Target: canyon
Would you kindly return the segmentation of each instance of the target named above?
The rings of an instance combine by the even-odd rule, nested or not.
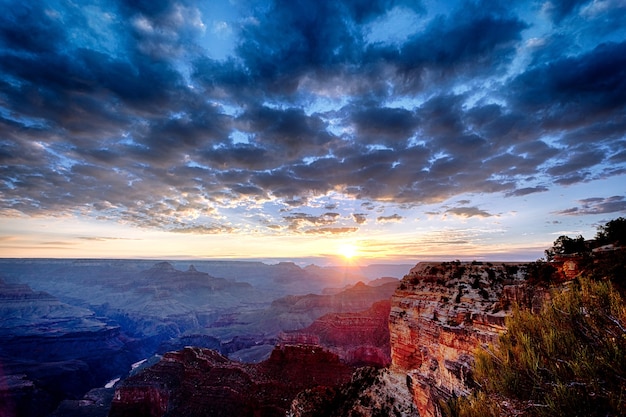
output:
[[[389,299],[399,279],[377,274],[382,271],[395,272],[400,266],[361,268],[299,267],[291,263],[268,265],[259,262],[211,261],[184,262],[180,261],[72,260],[44,260],[2,259],[0,263],[0,384],[1,411],[5,414],[32,417],[59,416],[106,416],[117,383],[155,363],[169,352],[182,350],[187,346],[212,349],[226,357],[250,363],[258,363],[269,360],[281,334],[305,328],[325,314],[367,310],[375,302]],[[370,350],[362,352],[361,357],[375,357],[378,353]],[[131,365],[150,358],[135,370]]]
[[[540,263],[492,263],[456,262],[420,262],[406,274],[389,299],[374,303],[368,310],[332,313],[321,316],[307,327],[293,331],[282,332],[277,340],[281,348],[312,350],[323,348],[354,370],[351,380],[342,384],[317,385],[294,396],[287,414],[293,417],[333,416],[366,416],[387,415],[433,417],[441,416],[440,404],[454,397],[467,395],[473,388],[472,369],[474,353],[479,349],[489,349],[506,329],[505,321],[514,304],[538,310],[549,296],[546,279],[558,286],[567,278],[563,269]],[[133,405],[133,398],[145,398],[123,382],[116,393],[118,410],[123,410],[125,400]],[[319,366],[313,360],[311,370]],[[162,415],[170,415],[167,406]],[[359,289],[364,284],[357,284],[353,288]],[[168,392],[167,397],[177,396]]]
[[[472,368],[475,352],[479,349],[489,349],[506,329],[505,318],[510,314],[514,303],[537,311],[549,296],[546,281],[558,286],[567,279],[563,270],[544,263],[493,263],[455,261],[451,262],[420,262],[405,275],[391,299],[388,323],[391,362],[389,367],[356,373],[353,382],[331,392],[305,392],[294,400],[290,412],[292,417],[376,416],[380,415],[438,417],[442,415],[440,404],[452,398],[467,395],[474,387]]]
[[[102,385],[121,368],[129,367],[134,358],[124,348],[127,342],[119,326],[95,315],[92,311],[64,303],[46,292],[33,290],[26,284],[9,284],[0,279],[0,415],[18,416],[45,415],[46,410],[51,411],[62,399],[83,395],[85,386]]]
[[[473,389],[472,369],[474,353],[496,343],[514,304],[537,310],[550,295],[546,282],[559,286],[570,277],[571,264],[453,262],[422,262],[409,269],[401,281],[387,277],[364,282],[355,281],[360,275],[346,280],[346,272],[336,272],[344,286],[317,287],[317,293],[282,295],[278,292],[270,294],[248,282],[213,276],[192,265],[180,270],[170,262],[123,264],[123,268],[113,262],[94,279],[62,264],[61,270],[72,273],[56,275],[56,295],[29,287],[45,282],[38,274],[26,275],[28,284],[15,282],[15,275],[5,274],[13,283],[1,281],[2,359],[4,366],[0,394],[22,408],[27,402],[45,404],[46,414],[24,408],[24,416],[105,416],[111,404],[111,416],[139,415],[152,416],[187,415],[227,415],[362,416],[386,415],[440,417],[440,402],[468,394]],[[272,282],[283,281],[300,288],[312,284],[294,283],[285,275],[289,270],[310,278],[324,269],[280,264],[281,274],[267,276]],[[42,374],[70,385],[55,394]],[[144,358],[151,358],[130,370],[132,363]],[[84,272],[90,268],[80,262],[79,269]],[[101,387],[114,378],[119,381]]]
[[[317,319],[309,326],[300,330],[280,333],[279,344],[302,345],[308,344],[321,346],[338,355],[342,361],[352,366],[370,366],[378,368],[386,367],[391,363],[389,330],[387,325],[391,307],[391,300],[382,300],[374,303],[368,310],[348,313],[329,313]]]

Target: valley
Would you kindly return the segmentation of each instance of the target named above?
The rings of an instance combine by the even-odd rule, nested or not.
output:
[[[106,415],[113,395],[113,384],[105,389],[108,382],[125,378],[156,362],[169,352],[178,351],[188,346],[213,350],[236,361],[258,363],[268,360],[282,337],[314,325],[324,315],[366,311],[376,302],[390,300],[399,279],[377,274],[385,271],[385,266],[348,270],[312,266],[301,268],[289,262],[272,265],[254,262],[207,262],[99,260],[0,260],[0,366],[0,395],[6,406],[21,416]],[[383,354],[371,346],[359,352],[356,341],[352,348],[339,354],[352,356],[355,363],[362,359],[382,364],[388,362],[388,348]],[[386,318],[379,315],[375,326],[386,325]],[[132,365],[145,359],[150,359],[132,371]],[[393,275],[400,268],[392,265],[387,270]]]

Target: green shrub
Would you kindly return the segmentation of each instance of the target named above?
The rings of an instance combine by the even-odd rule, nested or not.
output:
[[[447,401],[441,401],[439,405],[443,415],[447,417],[498,417],[503,415],[504,411],[497,402],[492,400],[482,391],[478,391],[467,397],[454,397]]]
[[[522,406],[525,416],[626,416],[626,308],[619,294],[608,281],[595,281],[585,278],[581,278],[569,287],[555,294],[537,315],[518,307],[507,320],[507,332],[500,337],[497,348],[492,346],[477,352],[473,373],[475,380],[481,391],[467,398],[453,400],[441,406],[445,416],[466,416],[507,415],[501,411],[493,415],[498,408],[494,398],[507,398]]]

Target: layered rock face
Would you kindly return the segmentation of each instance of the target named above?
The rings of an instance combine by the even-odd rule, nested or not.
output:
[[[497,337],[505,330],[504,320],[514,302],[531,307],[538,308],[548,296],[546,289],[528,283],[532,273],[530,264],[511,263],[489,264],[451,262],[453,263],[420,263],[404,277],[392,299],[389,321],[392,360],[391,371],[406,376],[406,383],[421,417],[439,416],[438,400],[446,400],[455,395],[467,395],[472,386],[471,367],[475,350],[497,341]]]
[[[116,390],[109,416],[114,417],[132,416],[136,417],[147,416],[154,417],[183,415],[188,417],[199,416],[284,416],[295,396],[302,390],[315,387],[335,387],[350,380],[352,369],[340,362],[337,356],[318,347],[302,345],[298,346],[285,346],[275,349],[268,360],[257,364],[245,364],[232,361],[212,350],[188,347],[180,351],[167,353],[159,363],[123,381]]]
[[[342,361],[355,366],[363,366],[384,367],[391,364],[388,319],[391,306],[390,299],[374,303],[370,309],[355,313],[332,313],[324,315],[308,327],[298,331],[284,333],[280,335],[279,341],[284,344],[304,343],[320,345],[334,353],[338,354]]]
[[[308,327],[317,319],[328,313],[343,313],[363,311],[371,307],[373,303],[384,300],[389,300],[399,282],[395,281],[378,286],[371,286],[360,282],[336,294],[324,295],[314,294],[286,296],[273,301],[268,309],[246,312],[239,314],[233,314],[230,318],[231,322],[225,321],[219,325],[225,328],[213,328],[211,333],[225,339],[234,335],[262,333],[267,336],[277,336],[282,332],[290,332]]]

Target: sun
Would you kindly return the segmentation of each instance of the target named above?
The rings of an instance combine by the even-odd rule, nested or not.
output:
[[[356,246],[355,245],[346,243],[347,244],[341,244],[337,250],[340,255],[348,260],[350,260],[357,256],[358,252],[358,250]]]

